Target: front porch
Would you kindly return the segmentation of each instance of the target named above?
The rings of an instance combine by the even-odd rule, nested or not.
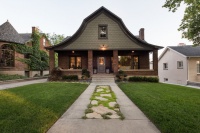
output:
[[[86,69],[91,72],[90,73],[91,76],[97,74],[102,73],[107,74],[111,73],[116,74],[119,70],[123,70],[128,76],[157,76],[158,74],[157,54],[157,50],[148,51],[136,50],[90,50],[86,51],[80,50],[69,50],[67,51],[54,51],[59,54],[58,55],[58,67],[60,67],[63,75],[78,75],[81,79],[82,69]],[[53,50],[50,50],[49,54],[50,56],[50,72],[54,67],[55,69],[55,54]],[[150,53],[152,53],[153,65],[153,69],[150,69],[150,56],[149,58]]]

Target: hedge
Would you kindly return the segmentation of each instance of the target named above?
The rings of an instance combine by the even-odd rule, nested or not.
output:
[[[64,80],[78,80],[78,75],[65,75],[61,78]]]
[[[131,81],[142,82],[157,82],[155,83],[159,82],[159,81],[158,77],[145,77],[139,76],[135,76],[133,77],[129,77],[128,81],[133,82]]]

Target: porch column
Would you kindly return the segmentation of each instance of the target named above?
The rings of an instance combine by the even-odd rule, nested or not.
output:
[[[113,72],[116,74],[118,71],[118,50],[113,50]]]
[[[158,75],[158,51],[159,50],[155,49],[153,51],[153,69],[156,75]]]
[[[54,50],[49,50],[49,72],[51,75],[51,71],[55,68],[55,54]]]
[[[93,51],[92,50],[88,50],[88,70],[90,73],[91,76],[93,73]]]

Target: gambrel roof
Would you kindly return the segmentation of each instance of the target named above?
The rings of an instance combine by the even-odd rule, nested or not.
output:
[[[24,44],[25,42],[24,40],[18,33],[11,24],[7,21],[8,22],[6,22],[1,25],[0,26],[0,41],[2,41],[12,43]]]
[[[101,7],[93,13],[84,19],[80,27],[75,34],[58,44],[53,46],[47,47],[47,49],[52,49],[57,51],[68,50],[83,50],[81,49],[88,50],[86,49],[94,50],[98,50],[98,44],[93,43],[89,44],[85,43],[76,45],[76,46],[72,44],[74,42],[79,38],[86,28],[89,23],[102,14],[106,15],[106,17],[110,17],[109,18],[117,23],[121,30],[129,40],[135,44],[137,44],[137,47],[136,47],[129,43],[117,42],[113,43],[108,40],[107,40],[107,42],[109,46],[109,50],[115,50],[113,49],[120,50],[125,50],[134,49],[147,50],[160,49],[164,47],[154,45],[146,42],[146,41],[140,39],[132,34],[126,27],[121,18],[120,18],[116,15],[104,7]],[[102,42],[106,42],[106,41],[102,41]],[[92,39],[91,41],[93,41]]]

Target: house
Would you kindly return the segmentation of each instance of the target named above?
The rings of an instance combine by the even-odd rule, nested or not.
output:
[[[200,46],[196,46],[196,47],[189,45],[181,46],[170,46],[166,48],[160,56],[159,59],[158,67],[159,69],[159,81],[162,82],[175,84],[186,85],[189,83],[200,83]]]
[[[68,37],[63,41],[57,45],[46,47],[49,51],[50,61],[50,71],[55,68],[55,59],[54,54],[58,52],[58,67],[62,68],[62,73],[65,75],[70,75],[72,74],[81,75],[81,69],[86,68],[91,74],[98,73],[106,73],[110,72],[116,74],[119,69],[125,71],[127,75],[158,76],[158,50],[162,48],[161,46],[157,46],[146,42],[144,36],[144,28],[141,28],[139,32],[139,37],[133,35],[126,27],[121,18],[116,15],[104,7],[101,7],[93,13],[84,19],[80,27],[72,37]],[[153,53],[153,68],[151,71],[149,68],[149,53]]]
[[[19,45],[25,45],[32,46],[32,42],[31,39],[33,31],[34,32],[39,29],[35,28],[37,27],[32,27],[32,33],[19,34],[10,23],[8,21],[0,25],[0,74],[16,74],[25,76],[30,77],[32,77],[36,75],[42,75],[50,73],[48,71],[50,70],[40,71],[31,71],[26,64],[25,64],[18,60],[19,58],[22,59],[26,58],[26,55],[24,54],[17,53],[13,46],[13,43]],[[46,52],[49,52],[43,47],[47,46],[50,46],[50,44],[44,34],[41,34],[40,41],[40,49]]]

